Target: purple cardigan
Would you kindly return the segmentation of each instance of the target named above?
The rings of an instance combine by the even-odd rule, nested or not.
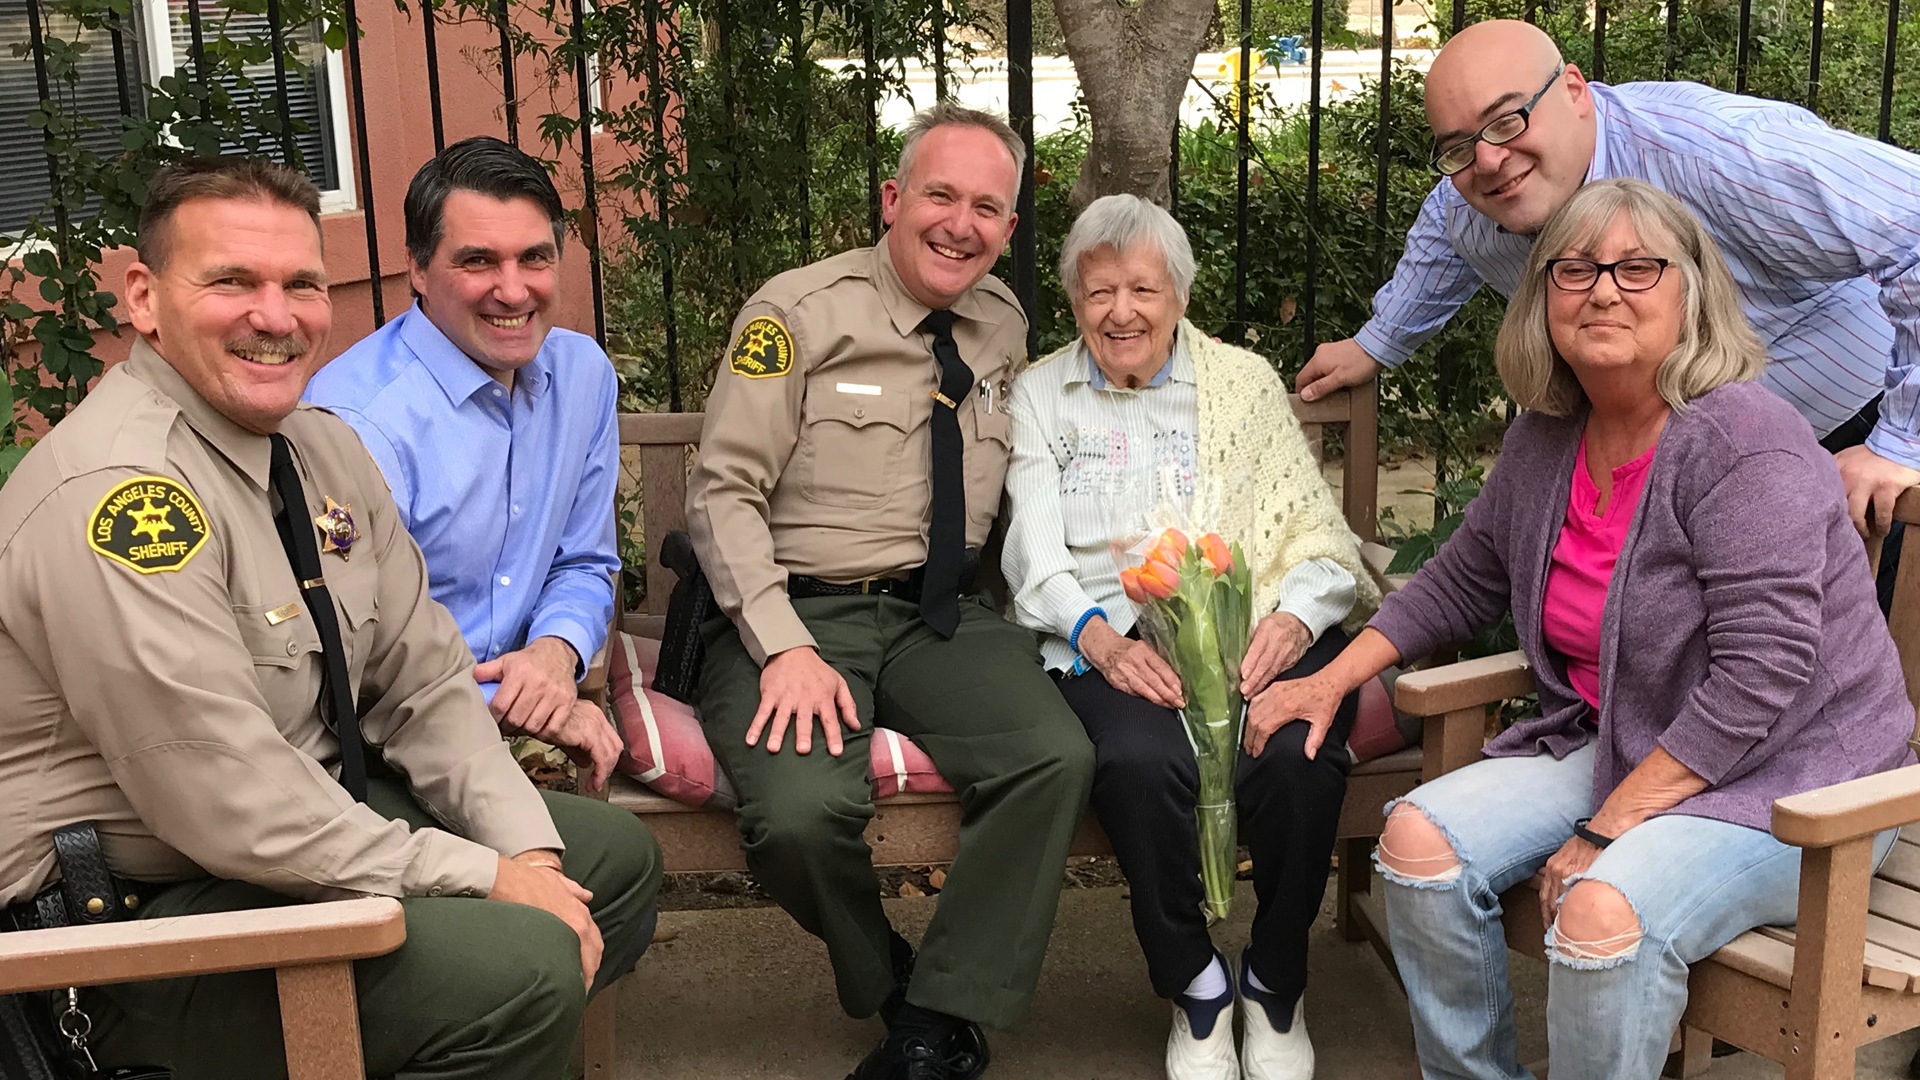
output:
[[[1567,680],[1564,660],[1543,642],[1542,606],[1549,561],[1566,512],[1584,414],[1565,420],[1529,410],[1512,423],[1491,480],[1465,513],[1464,523],[1406,587],[1388,597],[1371,623],[1406,657],[1419,657],[1492,624],[1509,608],[1538,683],[1541,716],[1520,721],[1486,746],[1487,756],[1565,755],[1595,738],[1594,807],[1658,744],[1710,785],[1669,811],[1769,829],[1771,804],[1779,798],[1911,763],[1915,715],[1833,461],[1795,410],[1756,383],[1734,383],[1711,391],[1668,419],[1609,587],[1602,622],[1598,729],[1582,721],[1591,711]]]

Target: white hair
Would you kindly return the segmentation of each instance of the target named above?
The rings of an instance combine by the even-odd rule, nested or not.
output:
[[[1069,299],[1078,303],[1081,285],[1079,261],[1099,248],[1109,248],[1121,254],[1143,243],[1152,245],[1164,258],[1169,276],[1182,303],[1188,300],[1195,273],[1195,261],[1185,230],[1164,208],[1133,194],[1115,194],[1096,199],[1076,219],[1063,245],[1059,266],[1061,281]]]

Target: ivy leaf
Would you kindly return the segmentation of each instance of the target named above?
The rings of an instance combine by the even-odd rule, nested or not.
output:
[[[1385,572],[1390,575],[1414,573],[1437,552],[1439,546],[1431,534],[1423,533],[1411,537],[1399,547]]]
[[[26,455],[28,448],[23,446],[11,445],[0,448],[0,485],[4,485],[11,473]]]

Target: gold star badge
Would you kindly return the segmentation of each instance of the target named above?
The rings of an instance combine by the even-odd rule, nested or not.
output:
[[[326,497],[326,511],[312,520],[323,538],[322,553],[338,552],[344,560],[349,557],[352,544],[359,539],[360,534],[351,516],[351,506],[338,504],[332,497]]]

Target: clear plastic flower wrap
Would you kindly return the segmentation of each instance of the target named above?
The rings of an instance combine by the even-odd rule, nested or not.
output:
[[[1233,797],[1244,711],[1239,673],[1250,639],[1252,625],[1251,576],[1241,547],[1195,521],[1194,508],[1163,504],[1145,514],[1145,524],[1120,531],[1113,544],[1123,589],[1135,606],[1142,638],[1170,665],[1181,681],[1185,705],[1181,713],[1199,770],[1199,796],[1196,810],[1206,913],[1210,922],[1227,917],[1237,868],[1237,815]]]

